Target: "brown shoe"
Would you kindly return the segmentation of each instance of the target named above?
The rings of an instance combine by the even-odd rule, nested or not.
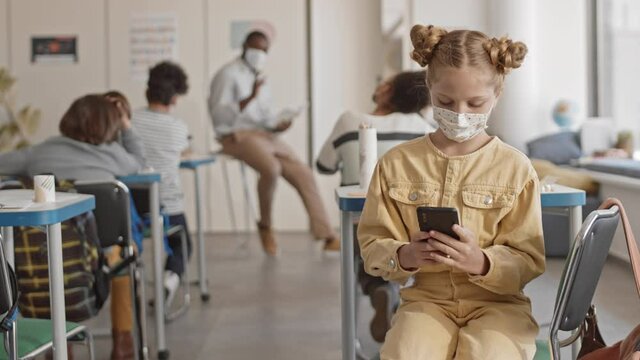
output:
[[[259,223],[257,224],[262,245],[264,250],[267,255],[274,256],[277,254],[277,246],[273,232],[270,226],[265,226]]]
[[[340,251],[341,246],[341,242],[339,238],[332,237],[325,240],[324,249],[326,251]]]
[[[111,360],[130,360],[134,359],[135,352],[134,348],[133,339],[132,335],[130,331],[122,331],[112,330],[112,336],[113,344],[111,356]]]

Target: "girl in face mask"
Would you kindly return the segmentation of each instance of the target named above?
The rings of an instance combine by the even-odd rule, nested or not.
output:
[[[381,359],[532,359],[535,353],[535,343],[538,327],[531,314],[530,301],[522,292],[525,285],[544,271],[545,264],[538,180],[529,160],[522,153],[486,133],[487,122],[502,90],[504,79],[509,70],[521,66],[527,51],[525,44],[505,38],[490,38],[481,32],[462,30],[448,32],[442,28],[416,25],[410,33],[414,49],[411,57],[427,70],[426,85],[430,88],[438,130],[421,138],[403,144],[387,152],[379,161],[370,186],[358,230],[358,237],[367,273],[403,283],[413,276],[414,284],[401,291],[402,304],[397,311],[381,351]],[[454,238],[438,232],[420,232],[416,209],[420,206],[457,208],[460,225],[453,225]]]

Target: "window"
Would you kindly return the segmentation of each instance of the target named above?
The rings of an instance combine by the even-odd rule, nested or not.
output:
[[[593,4],[596,33],[595,40],[595,52],[596,62],[593,68],[597,74],[593,83],[595,87],[592,97],[597,105],[593,112],[597,116],[610,117],[614,120],[617,131],[630,130],[635,141],[636,157],[637,158],[640,141],[640,0],[595,0]]]

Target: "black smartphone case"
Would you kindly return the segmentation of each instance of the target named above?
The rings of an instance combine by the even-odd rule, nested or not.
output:
[[[437,231],[456,239],[458,238],[457,234],[452,229],[453,224],[459,224],[457,208],[437,207],[417,207],[417,213],[420,230],[425,232],[432,231]]]

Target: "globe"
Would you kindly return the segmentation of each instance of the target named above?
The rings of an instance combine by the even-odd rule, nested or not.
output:
[[[576,118],[578,110],[575,102],[568,100],[561,100],[556,103],[553,109],[552,116],[555,123],[557,125],[563,130],[567,130],[571,128],[576,122]]]

